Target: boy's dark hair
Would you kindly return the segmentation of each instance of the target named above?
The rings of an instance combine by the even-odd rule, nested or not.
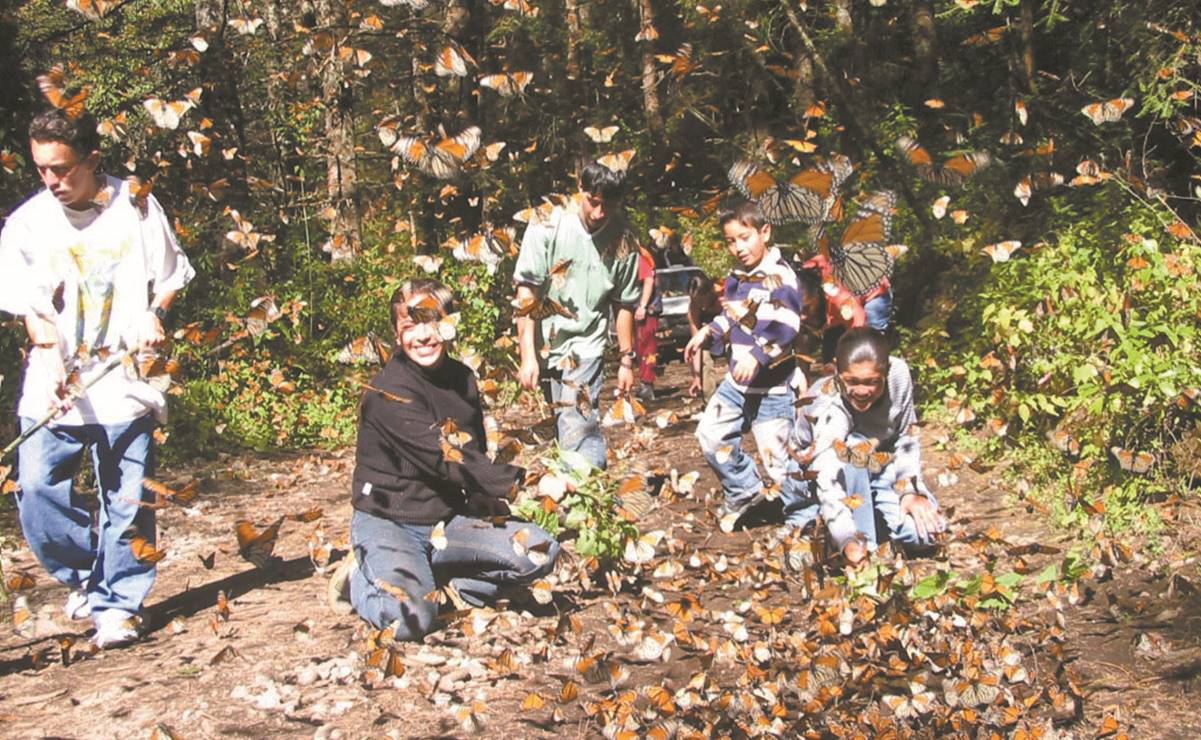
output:
[[[723,228],[728,222],[735,221],[743,225],[756,229],[761,229],[769,223],[759,205],[755,202],[747,200],[741,200],[721,212],[718,217],[719,228]]]
[[[837,370],[842,372],[848,369],[850,365],[866,361],[871,361],[883,375],[887,376],[889,365],[890,342],[882,332],[868,327],[857,327],[846,331],[838,341],[835,351],[835,359]]]
[[[29,136],[31,140],[42,142],[60,142],[69,146],[82,158],[100,150],[100,139],[95,118],[87,111],[72,119],[58,108],[51,108],[36,115],[29,125]]]
[[[607,203],[619,203],[623,200],[625,192],[625,173],[621,171],[616,171],[609,168],[597,161],[591,161],[582,168],[579,177],[579,190],[599,196]]]
[[[689,302],[688,312],[691,322],[697,326],[703,326],[715,318],[720,311],[720,305],[716,288],[713,282],[708,276],[695,275],[690,278],[688,286]]]
[[[822,275],[819,269],[811,267],[800,267],[795,269],[798,280],[798,289],[803,309],[812,300],[815,305],[815,312],[819,316],[805,318],[820,318],[820,323],[814,326],[824,326],[826,318],[826,296],[822,284]]]
[[[403,312],[407,315],[407,306],[412,299],[418,296],[432,296],[437,303],[440,313],[448,315],[454,312],[455,307],[453,293],[446,285],[437,280],[426,278],[420,278],[407,281],[394,290],[389,300],[393,328],[397,324]]]

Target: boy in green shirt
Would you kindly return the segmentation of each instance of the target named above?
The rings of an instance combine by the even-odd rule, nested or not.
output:
[[[624,217],[622,206],[625,186],[624,172],[615,171],[595,161],[585,166],[579,177],[578,213],[557,207],[547,219],[529,225],[524,235],[514,273],[518,306],[543,306],[516,318],[521,362],[518,377],[521,387],[532,390],[544,381],[557,418],[557,436],[560,447],[578,452],[600,469],[606,466],[606,443],[600,429],[597,406],[603,374],[602,359],[607,341],[610,306],[616,306],[616,331],[621,358],[617,378],[617,389],[624,394],[634,386],[633,311],[640,297],[637,239]],[[546,365],[540,364],[538,345],[545,345]]]

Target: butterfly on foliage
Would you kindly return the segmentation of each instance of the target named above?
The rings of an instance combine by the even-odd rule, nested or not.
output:
[[[479,86],[494,90],[503,97],[509,98],[523,95],[526,88],[532,81],[534,76],[532,72],[526,71],[513,71],[494,74],[482,75],[479,79]]]
[[[935,184],[947,186],[958,186],[963,184],[965,180],[987,166],[991,161],[990,154],[982,151],[967,152],[949,157],[941,162],[935,162],[931,154],[912,137],[902,136],[897,139],[897,148],[915,168],[922,178]]]
[[[473,156],[482,142],[482,133],[479,127],[471,125],[451,138],[440,123],[436,135],[422,137],[398,134],[394,121],[385,122],[379,126],[379,136],[382,143],[405,161],[427,174],[438,179],[450,179],[461,173],[463,164]]]
[[[1125,97],[1101,101],[1096,101],[1082,107],[1080,111],[1096,125],[1119,121],[1126,111],[1133,107],[1135,102],[1134,98]]]
[[[1155,456],[1151,453],[1144,451],[1133,451],[1116,446],[1110,447],[1110,452],[1118,462],[1120,469],[1137,474],[1147,474],[1155,462]]]
[[[892,216],[895,209],[895,194],[891,191],[875,191],[862,200],[837,242],[829,242],[822,228],[815,229],[814,240],[819,250],[828,253],[836,280],[858,296],[866,295],[891,275],[894,261],[890,247]]]
[[[736,161],[727,172],[729,180],[742,195],[758,205],[769,222],[776,225],[794,222],[817,224],[836,216],[838,209],[838,194],[843,183],[853,173],[853,167],[848,158],[837,155],[821,161],[813,168],[805,170],[786,180],[778,181],[769,173],[758,165],[745,160]]]

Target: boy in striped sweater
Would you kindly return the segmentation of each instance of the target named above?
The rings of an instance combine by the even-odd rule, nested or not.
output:
[[[719,216],[728,249],[740,264],[726,279],[723,294],[725,310],[693,336],[685,349],[686,362],[715,339],[722,339],[730,349],[729,372],[710,399],[695,432],[705,457],[721,481],[725,498],[719,517],[723,531],[731,531],[743,514],[763,500],[764,485],[753,458],[741,449],[741,436],[750,428],[768,474],[779,485],[782,481],[787,460],[786,441],[794,421],[793,393],[789,383],[796,366],[790,350],[800,325],[801,298],[796,275],[771,242],[771,228],[757,204],[744,201]]]

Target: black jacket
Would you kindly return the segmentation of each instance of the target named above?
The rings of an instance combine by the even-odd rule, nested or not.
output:
[[[410,361],[399,348],[384,368],[372,379],[362,398],[352,490],[352,507],[376,516],[409,523],[432,524],[472,510],[469,499],[476,496],[508,497],[515,483],[521,480],[525,472],[517,466],[496,464],[487,457],[483,415],[475,376],[467,366],[447,356],[435,370],[426,371]],[[446,438],[443,428],[447,419],[471,437],[454,448]]]

